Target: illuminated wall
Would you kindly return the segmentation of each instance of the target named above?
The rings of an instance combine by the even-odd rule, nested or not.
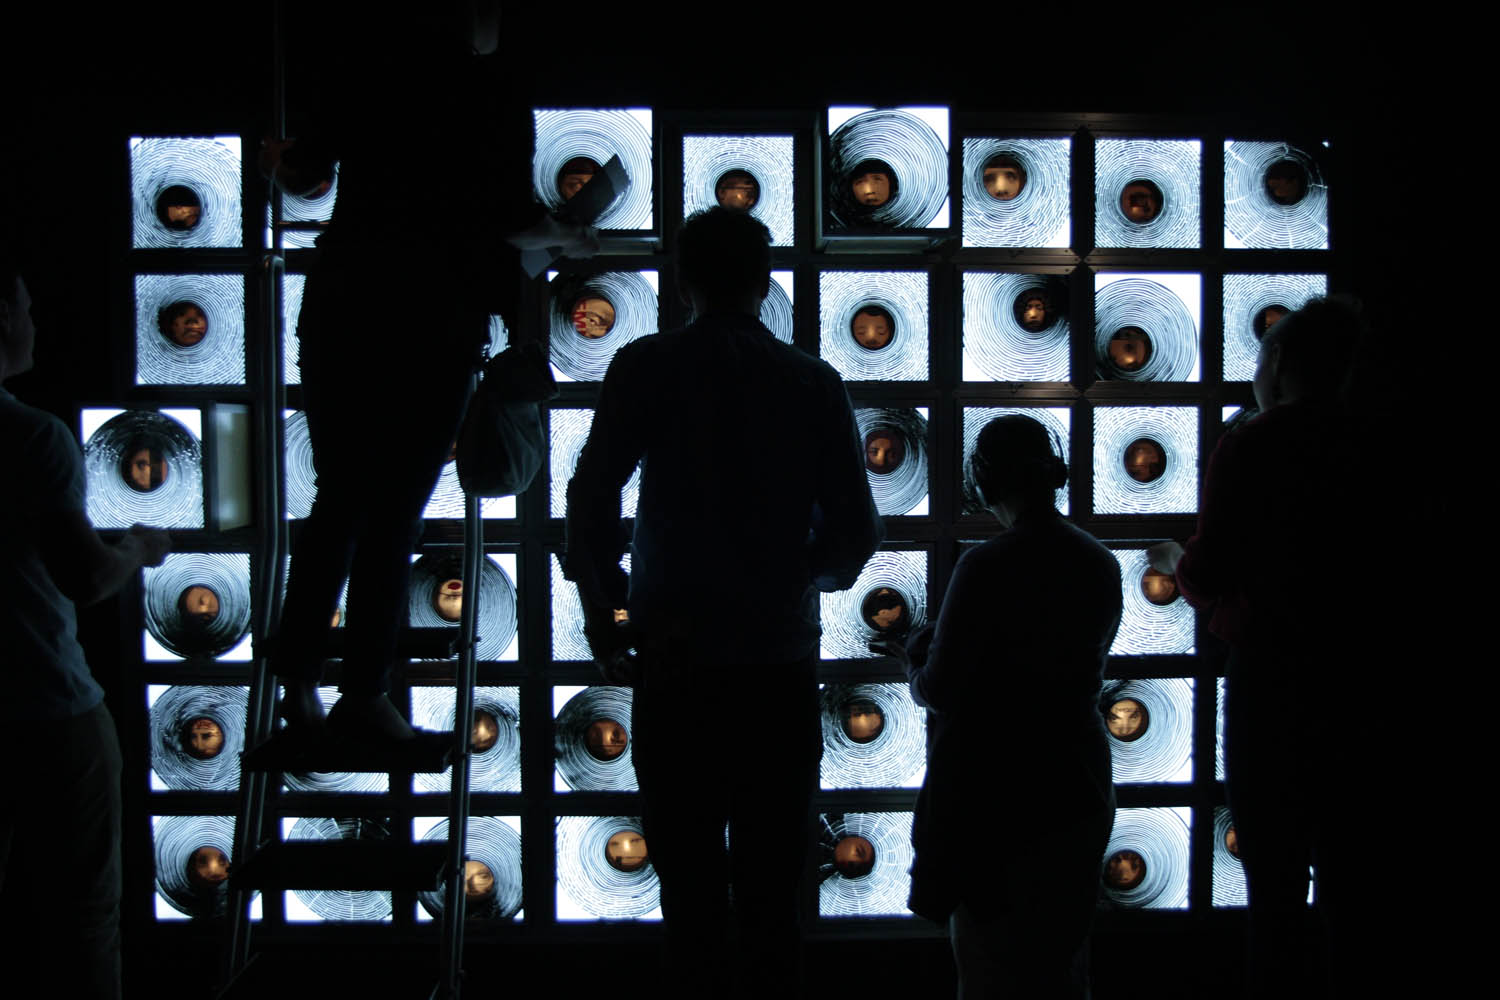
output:
[[[605,252],[591,262],[538,277],[528,307],[563,390],[545,417],[549,462],[524,496],[485,502],[471,863],[476,932],[519,922],[559,931],[609,920],[659,920],[656,882],[640,832],[630,749],[630,690],[604,686],[587,660],[577,596],[558,566],[566,483],[591,423],[599,381],[620,345],[684,321],[669,257],[675,229],[686,213],[722,201],[760,216],[773,233],[775,275],[762,317],[774,334],[828,360],[849,383],[887,541],[851,590],[821,599],[824,758],[817,804],[821,864],[808,915],[823,923],[859,917],[889,931],[904,924],[910,812],[924,771],[924,720],[897,673],[865,649],[870,637],[932,619],[961,548],[996,532],[961,471],[983,423],[1001,413],[1030,412],[1059,435],[1072,473],[1057,506],[1110,547],[1121,560],[1125,613],[1100,705],[1109,722],[1122,809],[1102,867],[1101,902],[1110,907],[1204,910],[1240,903],[1215,752],[1220,685],[1192,609],[1143,560],[1148,542],[1191,533],[1205,461],[1229,416],[1249,403],[1256,340],[1269,320],[1329,288],[1327,148],[1270,134],[1169,130],[1148,120],[1096,118],[1088,131],[939,108],[835,108],[779,117],[674,115],[649,109],[538,111],[534,181],[540,201],[563,204],[562,173],[619,153],[633,186],[605,216]],[[130,263],[135,325],[119,348],[135,355],[127,409],[85,409],[79,430],[86,452],[91,516],[101,528],[149,522],[178,530],[179,550],[146,576],[139,623],[141,711],[150,715],[149,793],[159,921],[196,919],[222,911],[251,653],[251,564],[267,525],[248,508],[245,414],[265,380],[252,347],[283,324],[288,518],[305,518],[314,489],[293,336],[314,234],[338,196],[269,202],[240,137],[131,137]],[[443,837],[445,776],[288,775],[280,806],[285,837]],[[365,919],[407,925],[430,920],[442,900],[426,894],[308,892],[256,899],[251,913],[266,923]],[[411,623],[455,626],[441,599],[457,570],[459,492],[450,466],[435,492],[413,574]],[[453,693],[418,678],[393,693],[423,727],[451,725]],[[268,247],[285,251],[282,317],[262,314],[259,259]]]

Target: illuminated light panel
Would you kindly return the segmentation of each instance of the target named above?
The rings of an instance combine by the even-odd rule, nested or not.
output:
[[[200,528],[205,525],[200,410],[163,410],[159,412],[140,410],[114,411],[84,411],[81,418],[84,434],[84,464],[87,486],[86,511],[95,528],[127,528],[138,522],[164,528]],[[126,483],[124,469],[127,448],[134,454],[147,450],[150,476],[148,488],[142,490]],[[113,414],[99,424],[98,416]]]
[[[1029,381],[1068,381],[1070,366],[1070,324],[1065,310],[1066,302],[1057,300],[1066,292],[1065,282],[1039,274],[968,272],[963,275],[963,381]],[[1040,331],[1027,330],[1016,317],[1014,303],[1023,293],[1041,289],[1053,305],[1048,325]]]
[[[1094,351],[1100,377],[1126,381],[1198,381],[1202,375],[1199,351],[1202,277],[1194,273],[1123,274],[1123,273],[1096,274]],[[1145,330],[1150,342],[1149,356],[1141,367],[1128,371],[1111,362],[1108,346],[1114,334],[1127,326]]]
[[[921,271],[882,271],[876,272],[826,271],[819,274],[820,300],[820,356],[849,381],[923,381],[929,377],[929,353],[928,274]],[[866,305],[875,305],[889,312],[895,327],[890,340],[883,346],[872,350],[856,342],[850,328],[856,314]]]
[[[1000,137],[964,137],[963,142],[963,208],[962,241],[964,247],[1008,247],[1067,248],[1072,240],[1070,208],[1071,140]],[[1025,172],[1025,182],[1017,196],[1003,201],[991,196],[984,184],[984,166],[990,159],[1003,154],[1016,160]]]
[[[471,790],[475,792],[520,792],[520,726],[519,687],[475,687],[473,694],[474,718],[478,723],[481,713],[489,715],[496,723],[493,744],[482,749],[471,743],[469,769]],[[456,725],[455,693],[452,687],[422,687],[411,688],[411,722],[414,727],[437,732],[451,732]],[[452,767],[440,773],[417,773],[413,775],[413,792],[447,793],[451,788]]]
[[[601,166],[618,153],[631,186],[597,219],[596,228],[603,230],[641,230],[653,227],[652,111],[648,109],[598,110],[534,110],[535,150],[533,161],[533,186],[538,199],[554,213],[567,204],[557,189],[557,174],[570,159],[585,156]]]
[[[1101,709],[1107,709],[1111,703],[1129,699],[1139,703],[1145,710],[1146,718],[1143,730],[1133,739],[1121,739],[1110,733],[1113,780],[1116,784],[1135,783],[1183,783],[1192,781],[1193,768],[1192,753],[1193,679],[1142,679],[1108,684],[1101,700]]]
[[[687,135],[683,137],[684,217],[718,206],[716,189],[719,179],[729,171],[740,170],[748,173],[756,180],[759,190],[757,200],[748,213],[763,222],[771,232],[772,246],[793,246],[795,231],[794,177],[794,137],[789,135]]]
[[[906,683],[883,684],[824,685],[820,697],[824,749],[821,764],[821,785],[823,789],[920,787],[926,771],[926,738],[925,713],[914,704]],[[846,721],[850,707],[875,710],[858,712]]]
[[[245,278],[240,275],[177,275],[141,274],[135,275],[136,335],[136,385],[243,385],[246,378],[245,347]],[[196,343],[179,344],[161,330],[160,313],[179,303],[195,306],[205,322]]]
[[[1191,407],[1127,407],[1103,406],[1094,408],[1094,512],[1098,514],[1134,514],[1195,513],[1197,509],[1197,410]],[[1160,477],[1148,482],[1139,482],[1125,471],[1125,451],[1134,441],[1144,438],[1159,444],[1167,462]]]
[[[1200,208],[1201,141],[1195,140],[1098,139],[1095,151],[1095,246],[1099,248],[1197,248],[1200,243]],[[1125,187],[1138,179],[1153,183],[1163,196],[1158,213],[1149,222],[1137,223],[1127,218],[1120,203]]]
[[[1110,655],[1156,655],[1189,654],[1195,651],[1195,611],[1181,594],[1168,604],[1158,605],[1147,599],[1142,589],[1142,580],[1149,567],[1146,549],[1111,549],[1120,564],[1123,609],[1120,627],[1110,649]]]
[[[862,447],[866,447],[866,472],[878,514],[885,516],[922,515],[927,513],[928,484],[927,425],[925,409],[867,408],[855,410],[856,426]],[[889,432],[891,440],[901,456],[899,464],[882,472],[872,468],[866,443],[876,431]],[[881,453],[891,455],[891,449]]]
[[[949,224],[948,169],[948,109],[942,107],[866,109],[846,107],[829,107],[830,157],[827,176],[829,209],[836,224],[850,228],[878,227],[892,229],[946,228]],[[848,189],[851,171],[864,161],[873,159],[885,162],[896,175],[895,193],[887,202],[866,212],[859,209]]]
[[[157,138],[132,137],[129,141],[132,202],[132,246],[138,249],[238,248],[243,245],[241,142],[240,136]],[[198,223],[189,229],[170,229],[157,214],[157,200],[162,193],[177,187],[188,188],[199,201],[201,213]]]
[[[1226,248],[1328,250],[1328,189],[1315,158],[1302,150],[1282,142],[1250,142],[1229,140],[1224,143],[1224,196],[1225,210],[1224,243]],[[1300,169],[1304,185],[1302,197],[1290,204],[1278,203],[1268,188],[1265,176],[1269,167],[1286,160]]]
[[[846,590],[820,594],[820,613],[823,630],[820,645],[821,659],[868,659],[877,656],[868,649],[868,643],[881,635],[863,618],[862,605],[867,594],[883,587],[896,591],[905,603],[910,628],[915,629],[926,623],[928,552],[921,550],[882,550],[875,553],[865,565],[853,586]]]
[[[1260,340],[1256,327],[1256,320],[1267,307],[1279,305],[1294,312],[1312,298],[1326,295],[1328,290],[1327,274],[1226,274],[1223,279],[1223,318],[1224,342],[1222,378],[1226,381],[1249,381],[1253,379],[1258,357]]]

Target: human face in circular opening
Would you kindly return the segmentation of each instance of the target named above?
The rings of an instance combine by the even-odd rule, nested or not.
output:
[[[201,585],[191,585],[183,591],[179,599],[179,610],[186,616],[204,624],[211,622],[216,619],[220,611],[220,602],[216,593],[208,587]]]
[[[558,192],[565,201],[570,200],[587,184],[591,181],[600,168],[598,162],[586,157],[575,157],[566,162],[557,176],[556,183]]]
[[[1151,222],[1158,216],[1162,207],[1162,197],[1159,189],[1149,181],[1137,180],[1126,185],[1121,194],[1121,208],[1127,219],[1134,223],[1143,224]]]
[[[1150,439],[1141,438],[1128,445],[1125,451],[1123,464],[1128,475],[1134,480],[1144,483],[1154,481],[1164,474],[1166,463],[1165,452],[1158,443]]]
[[[840,874],[848,878],[857,878],[868,874],[873,868],[875,857],[875,848],[865,837],[850,835],[840,839],[834,847],[834,864]]]
[[[1112,335],[1107,348],[1110,361],[1118,369],[1125,372],[1139,371],[1148,362],[1152,352],[1150,336],[1141,327],[1127,326],[1118,330]]]
[[[1047,305],[1045,298],[1033,294],[1026,296],[1022,304],[1021,315],[1021,324],[1027,331],[1036,332],[1042,330],[1048,325],[1049,319]]]
[[[471,734],[471,750],[481,753],[490,750],[498,741],[499,726],[497,718],[489,712],[478,709],[475,713]]]
[[[1301,200],[1305,193],[1306,183],[1304,170],[1294,161],[1283,159],[1271,165],[1264,177],[1265,187],[1272,200],[1279,205],[1291,205]]]
[[[1256,334],[1259,339],[1291,311],[1280,303],[1265,307],[1260,313],[1256,327]]]
[[[616,832],[608,840],[605,853],[607,862],[616,869],[623,872],[635,872],[646,864],[649,858],[645,839],[640,832],[627,829]]]
[[[466,860],[464,869],[465,895],[468,900],[475,901],[484,899],[493,892],[495,885],[495,879],[492,871],[488,866],[481,862],[473,860]]]
[[[1129,742],[1144,734],[1147,723],[1147,714],[1143,705],[1135,699],[1125,698],[1114,702],[1108,709],[1107,726],[1111,734],[1122,741]]]
[[[212,846],[205,845],[195,849],[189,858],[186,867],[189,880],[201,887],[214,887],[224,882],[229,876],[229,860],[222,850]]]
[[[851,190],[856,203],[866,207],[878,207],[887,203],[891,197],[891,179],[888,173],[875,169],[856,174],[851,180]]]
[[[1126,890],[1134,888],[1143,880],[1146,868],[1144,859],[1134,850],[1121,850],[1111,856],[1106,864],[1105,879],[1108,884],[1115,889]]]
[[[883,730],[884,716],[879,707],[871,700],[864,698],[857,698],[851,700],[844,705],[841,715],[842,728],[850,740],[859,744],[869,743],[878,737]]]
[[[194,759],[205,760],[214,758],[222,751],[224,743],[224,734],[219,724],[211,718],[199,717],[188,722],[183,728],[181,735],[182,750]]]
[[[885,631],[896,626],[906,617],[907,605],[902,595],[894,589],[887,587],[880,587],[867,594],[861,603],[861,614],[867,625],[878,631]]]
[[[886,428],[878,428],[867,434],[865,444],[866,468],[878,474],[888,474],[900,466],[904,458],[904,446],[899,435]]]
[[[125,480],[129,486],[139,492],[150,492],[160,487],[165,480],[167,474],[166,463],[155,450],[148,447],[139,447],[127,450],[124,466]]]
[[[463,594],[463,585],[461,580],[453,578],[438,583],[434,590],[432,603],[435,611],[441,619],[450,623],[460,621],[462,616]]]
[[[878,350],[884,348],[891,342],[893,335],[892,322],[884,310],[860,309],[851,320],[851,332],[857,343],[868,350]]]
[[[580,300],[575,304],[572,319],[575,330],[584,337],[590,339],[601,338],[611,331],[616,321],[616,313],[614,307],[608,300],[597,297],[589,297]]]
[[[585,734],[585,746],[591,756],[600,761],[609,761],[617,759],[624,753],[628,745],[628,735],[625,729],[618,721],[606,718],[596,720],[590,724]]]
[[[759,184],[751,174],[742,170],[728,171],[716,184],[716,199],[723,208],[739,211],[748,211],[758,203],[759,193]]]
[[[177,345],[185,347],[196,345],[202,341],[206,335],[208,325],[206,316],[203,310],[195,304],[190,303],[169,321],[167,334],[170,340]]]
[[[1143,594],[1152,604],[1163,606],[1171,603],[1178,597],[1178,590],[1174,576],[1149,568],[1142,575],[1141,586]]]
[[[1009,163],[986,165],[983,171],[983,180],[985,188],[991,197],[1001,201],[1010,201],[1017,197],[1023,189],[1026,181],[1024,172],[1017,164]]]

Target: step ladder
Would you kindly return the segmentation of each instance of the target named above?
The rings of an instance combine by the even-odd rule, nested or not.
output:
[[[422,732],[410,743],[375,749],[328,740],[310,744],[276,735],[277,680],[270,670],[274,626],[280,619],[289,534],[285,513],[283,448],[272,446],[255,449],[262,528],[258,552],[253,630],[255,641],[246,732],[236,825],[220,997],[242,996],[254,959],[250,905],[255,891],[309,889],[443,891],[437,978],[431,998],[458,1000],[461,985],[465,906],[463,886],[467,819],[470,805],[469,763],[475,686],[479,566],[484,557],[478,497],[465,495],[462,581],[464,595],[459,628],[405,629],[398,639],[397,660],[453,660],[456,728],[451,732]],[[452,764],[447,841],[361,840],[286,841],[282,837],[279,811],[273,807],[285,772],[385,772],[409,783],[414,772],[439,773]],[[285,399],[280,336],[260,337],[261,388],[254,418],[262,441],[283,441]],[[280,326],[279,292],[284,264],[279,254],[266,254],[260,273],[264,314],[273,330]],[[329,660],[340,658],[342,634],[335,630],[325,654]]]

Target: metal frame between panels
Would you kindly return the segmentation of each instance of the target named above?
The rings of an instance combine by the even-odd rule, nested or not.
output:
[[[1252,401],[1248,384],[1222,381],[1222,280],[1225,273],[1327,273],[1331,292],[1348,286],[1337,242],[1339,164],[1332,151],[1320,150],[1332,190],[1330,251],[1224,250],[1222,147],[1225,137],[1287,139],[1216,118],[1000,113],[958,109],[950,116],[950,236],[896,252],[844,252],[820,242],[820,181],[826,109],[711,114],[656,108],[654,114],[657,243],[623,242],[577,270],[657,270],[661,328],[681,327],[685,318],[670,257],[681,215],[683,135],[789,134],[794,136],[795,244],[773,249],[773,268],[793,271],[797,345],[817,354],[819,273],[835,269],[916,269],[929,275],[929,377],[924,381],[848,384],[855,406],[928,407],[929,514],[887,518],[887,546],[928,551],[928,608],[935,613],[963,543],[995,535],[992,523],[961,515],[960,471],[964,407],[1031,405],[1065,407],[1071,412],[1070,518],[1106,543],[1129,548],[1192,533],[1193,515],[1119,516],[1093,513],[1092,460],[1095,408],[1118,404],[1196,406],[1199,479],[1221,431],[1220,408]],[[558,941],[655,939],[656,929],[556,920],[555,822],[562,815],[637,815],[634,793],[553,791],[553,686],[596,683],[591,664],[551,661],[551,557],[563,544],[562,521],[549,517],[549,469],[544,465],[531,489],[517,499],[516,518],[480,522],[484,551],[513,553],[517,559],[518,661],[477,663],[475,684],[520,686],[522,792],[473,792],[470,814],[520,816],[525,897],[522,922],[465,927],[470,940]],[[1074,245],[1066,250],[962,247],[962,141],[966,135],[1071,137],[1070,210]],[[1131,384],[1095,378],[1092,348],[1095,274],[1115,271],[1188,271],[1202,275],[1199,381]],[[1195,249],[1126,250],[1093,248],[1095,138],[1194,138],[1201,142],[1199,246]],[[968,270],[1055,274],[1068,283],[1072,378],[1067,382],[1011,383],[962,381],[962,280]],[[275,615],[280,589],[273,582],[286,539],[281,507],[279,307],[273,297],[247,300],[252,338],[248,386],[128,389],[126,397],[199,405],[229,401],[256,405],[257,517],[253,532],[205,532],[180,540],[180,548],[253,552],[258,637]],[[1214,775],[1216,680],[1223,668],[1200,619],[1193,654],[1114,657],[1110,678],[1193,678],[1192,782],[1120,786],[1120,806],[1188,806],[1192,811],[1188,920],[1211,920],[1212,817],[1224,794]],[[244,251],[200,254],[133,250],[131,272],[204,269],[266,276],[265,287],[276,289],[274,263],[248,248],[257,246],[266,197],[246,179]],[[448,811],[432,796],[393,786],[388,794],[340,796],[315,803],[295,794],[280,797],[286,815],[380,815],[410,835],[410,819]],[[249,683],[246,668],[203,662],[141,664],[141,683]],[[891,919],[809,920],[813,937],[924,936],[936,933],[921,921]],[[907,811],[915,801],[915,790],[836,790],[816,793],[817,810]],[[228,793],[147,792],[136,800],[147,815],[229,813],[233,808]],[[901,680],[888,663],[856,659],[823,661],[819,675],[828,682]],[[393,941],[432,940],[413,918],[414,897],[398,895],[391,923],[357,931]],[[457,520],[428,522],[422,546],[458,545],[464,539]],[[598,384],[563,382],[556,407],[593,407]],[[530,288],[529,314],[544,332],[549,304],[541,279]],[[342,940],[353,928],[298,925],[297,935]],[[283,922],[279,900],[266,898],[262,926],[274,935]],[[302,272],[316,250],[285,253],[289,271]],[[1113,914],[1108,921],[1166,919],[1168,914]],[[270,704],[252,703],[256,725],[269,725]],[[163,935],[201,931],[160,924]],[[294,409],[301,392],[292,386],[284,396]],[[123,361],[121,386],[134,382]]]

